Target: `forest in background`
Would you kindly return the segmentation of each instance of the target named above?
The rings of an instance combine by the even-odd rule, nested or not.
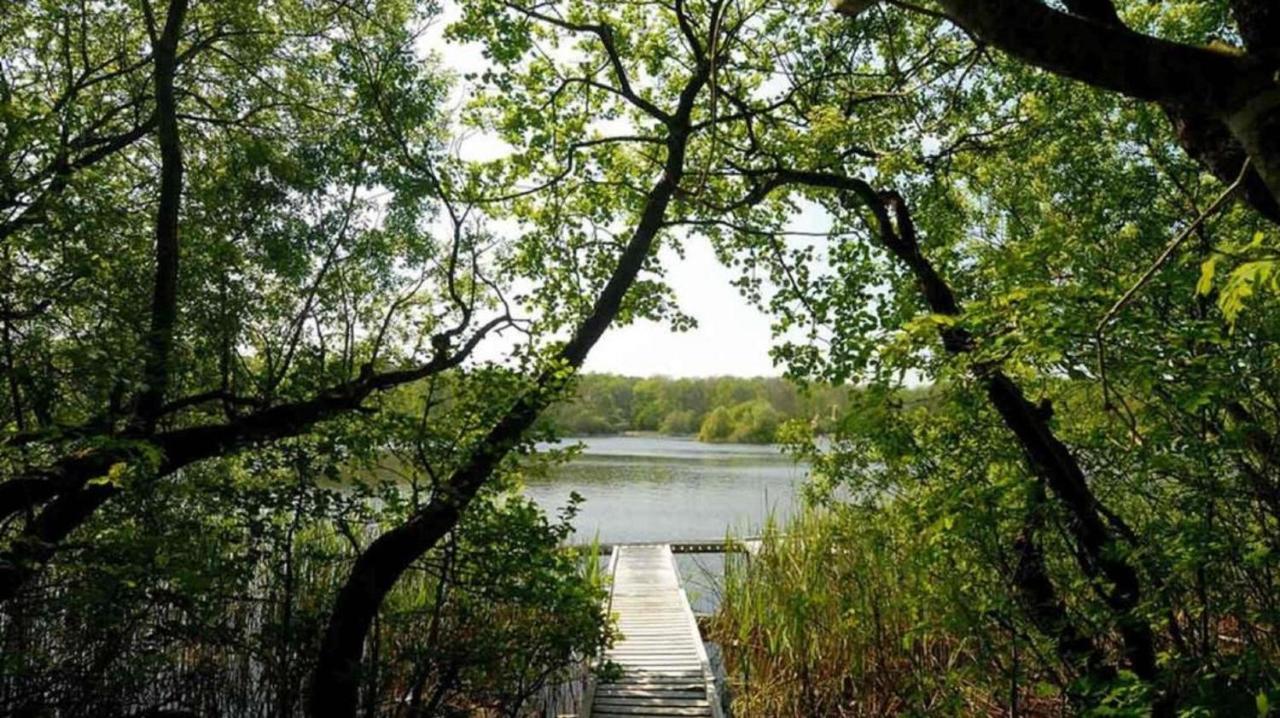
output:
[[[563,435],[577,436],[639,432],[653,432],[675,436],[696,436],[701,442],[770,443],[778,440],[778,430],[788,421],[801,421],[820,433],[828,433],[849,404],[850,388],[823,384],[801,386],[780,377],[710,377],[702,378],[638,377],[592,373],[579,377],[572,398],[549,409],[544,418]]]

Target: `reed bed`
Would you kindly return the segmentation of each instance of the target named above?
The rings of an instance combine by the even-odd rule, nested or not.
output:
[[[1060,691],[1038,665],[1037,657],[980,605],[981,577],[952,565],[907,523],[878,512],[842,508],[839,512],[810,510],[794,517],[783,534],[775,525],[766,530],[760,553],[727,562],[719,612],[710,623],[709,637],[723,647],[735,718],[812,718],[816,716],[1052,716],[1064,712]]]

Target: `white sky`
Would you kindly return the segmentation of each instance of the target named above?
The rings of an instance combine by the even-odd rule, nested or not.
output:
[[[685,242],[685,256],[682,260],[672,252],[663,252],[668,284],[673,288],[681,309],[698,320],[698,327],[682,333],[672,332],[667,326],[648,321],[638,322],[632,326],[611,328],[594,348],[585,365],[585,371],[615,373],[638,376],[663,375],[678,377],[723,375],[750,376],[777,375],[781,372],[773,366],[768,354],[771,343],[770,319],[743,299],[731,284],[734,272],[720,264],[706,240],[691,238]]]

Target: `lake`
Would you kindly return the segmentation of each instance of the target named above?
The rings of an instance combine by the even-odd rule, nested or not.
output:
[[[756,534],[770,513],[782,521],[794,509],[807,469],[771,445],[708,444],[685,438],[642,436],[608,436],[564,440],[567,445],[578,441],[585,445],[583,454],[563,466],[557,467],[550,478],[530,481],[524,492],[550,513],[566,504],[572,490],[586,499],[575,522],[578,537],[585,542],[596,536],[604,543],[724,538],[728,531],[739,536]]]
[[[528,481],[524,492],[551,514],[566,504],[572,490],[585,498],[575,522],[577,538],[585,543],[596,537],[603,543],[707,539],[755,535],[770,515],[783,523],[798,504],[807,469],[774,446],[702,443],[692,439],[655,436],[612,436],[566,439],[564,444],[583,443],[585,452],[567,464],[557,467],[548,478]],[[703,612],[714,607],[714,578],[723,566],[719,555],[677,557],[696,610]]]

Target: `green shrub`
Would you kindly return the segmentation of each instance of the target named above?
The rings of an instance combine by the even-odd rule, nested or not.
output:
[[[771,443],[775,441],[782,417],[766,400],[759,399],[739,403],[730,407],[719,407],[712,411],[702,423],[698,436],[699,440],[707,442],[750,443]]]

